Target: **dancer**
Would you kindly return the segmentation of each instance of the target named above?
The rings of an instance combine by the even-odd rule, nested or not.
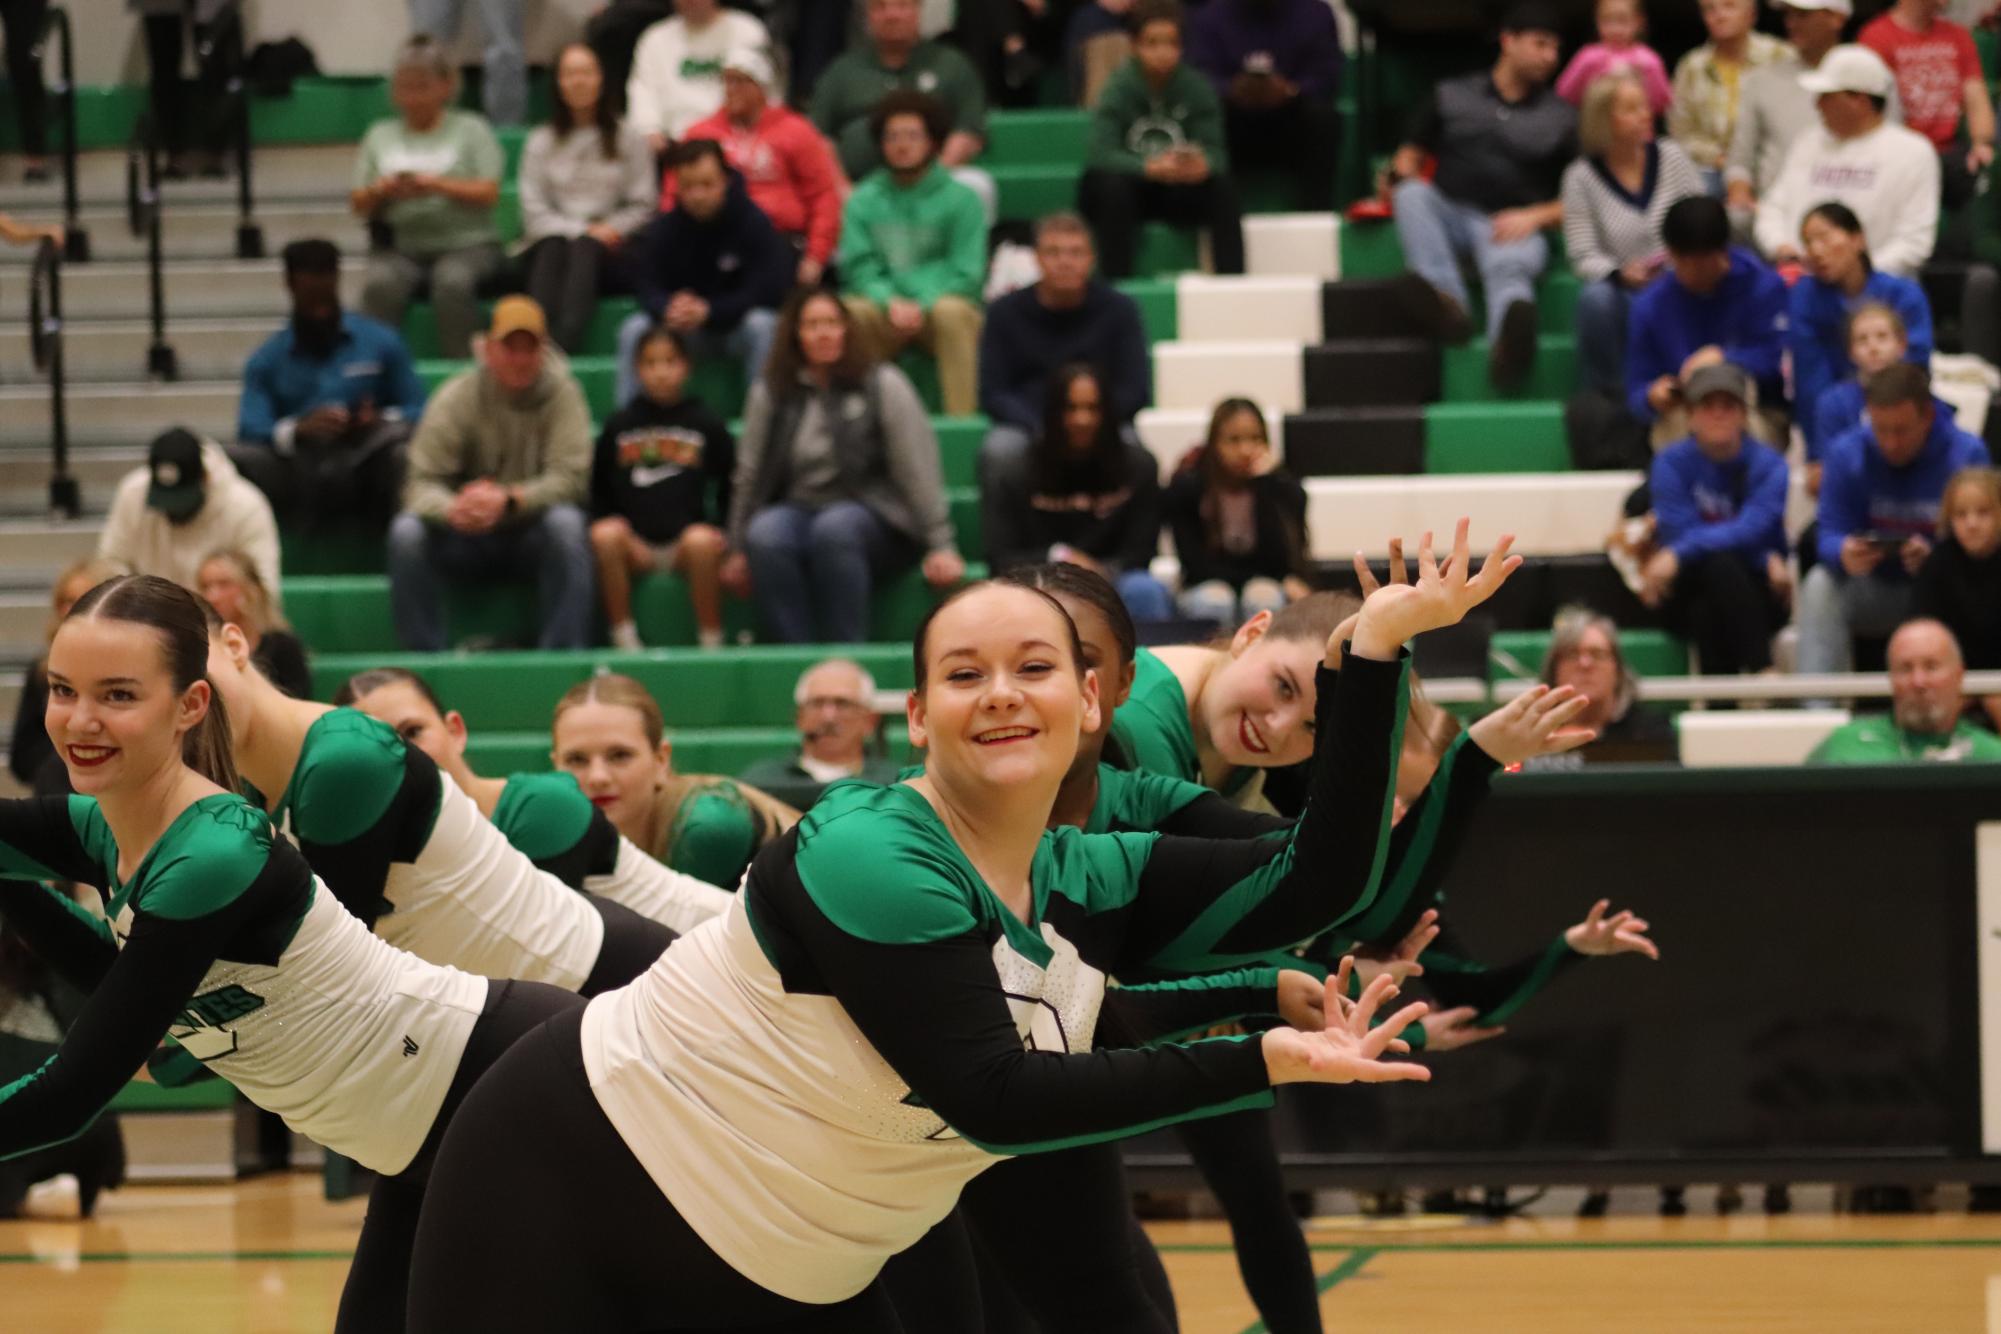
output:
[[[279,825],[346,908],[389,942],[423,958],[489,977],[518,977],[592,995],[621,985],[642,973],[674,939],[674,932],[616,903],[570,889],[514,848],[437,765],[379,721],[352,709],[288,698],[256,669],[242,631],[211,614],[210,682],[227,707],[237,765]]]
[[[925,774],[893,786],[837,784],[794,831],[760,854],[732,911],[693,932],[634,985],[597,1000],[575,1021],[549,1024],[478,1088],[446,1147],[413,1258],[411,1322],[418,1331],[709,1329],[896,1330],[876,1279],[882,1264],[948,1213],[963,1185],[1003,1155],[1125,1137],[1151,1126],[1266,1102],[1275,1083],[1427,1078],[1428,1071],[1383,1060],[1422,1007],[1406,1007],[1374,1032],[1369,1023],[1395,986],[1380,977],[1341,1021],[1318,1033],[1276,1028],[1260,1038],[1091,1052],[1105,975],[1144,968],[1212,972],[1324,929],[1368,905],[1380,876],[1381,838],[1338,838],[1334,828],[1356,809],[1383,812],[1368,828],[1386,827],[1408,637],[1459,620],[1518,567],[1505,538],[1474,576],[1462,521],[1445,574],[1425,542],[1417,584],[1383,589],[1360,613],[1340,676],[1326,677],[1307,815],[1288,837],[1224,842],[1045,830],[1049,810],[1083,732],[1098,726],[1098,687],[1061,605],[1033,590],[977,583],[941,602],[918,631],[908,721],[930,758]],[[524,1211],[545,1221],[531,1235],[517,1224]]]
[[[530,982],[492,981],[424,962],[373,937],[317,880],[297,851],[274,835],[268,818],[236,793],[226,709],[206,676],[210,629],[195,596],[165,579],[128,575],[96,586],[65,617],[49,648],[47,726],[79,795],[0,801],[0,874],[67,879],[98,890],[101,915],[42,885],[0,879],[0,910],[40,956],[90,997],[54,1055],[39,1070],[0,1089],[0,1156],[12,1158],[79,1136],[165,1038],[174,1065],[203,1064],[299,1132],[379,1173],[336,1320],[339,1334],[378,1334],[403,1328],[408,1256],[428,1173],[445,1125],[481,1072],[520,1034],[581,1001],[567,992]]]
[[[336,707],[352,707],[392,727],[406,744],[423,752],[472,799],[482,815],[537,866],[572,887],[622,905],[681,934],[728,907],[726,891],[661,865],[620,834],[566,772],[519,773],[503,779],[480,778],[465,760],[469,729],[458,710],[447,711],[427,681],[410,670],[390,666],[357,673],[341,686],[333,699]]]

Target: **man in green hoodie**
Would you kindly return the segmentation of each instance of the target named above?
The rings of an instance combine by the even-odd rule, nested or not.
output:
[[[1244,273],[1243,211],[1235,184],[1229,175],[1223,109],[1208,80],[1182,63],[1182,10],[1176,0],[1144,0],[1134,8],[1134,55],[1106,81],[1093,116],[1087,166],[1079,187],[1079,207],[1096,232],[1103,275],[1113,280],[1132,276],[1137,236],[1142,220],[1155,218],[1209,229],[1214,271],[1224,274]]]
[[[846,285],[844,301],[873,356],[892,361],[914,342],[937,360],[944,412],[960,417],[978,412],[977,355],[983,317],[980,301],[986,262],[986,216],[978,197],[940,165],[937,154],[948,124],[943,104],[926,94],[900,90],[883,97],[871,119],[884,164],[856,186],[844,209],[838,264]]]
[[[542,648],[586,648],[594,605],[594,559],[583,510],[593,453],[588,408],[578,383],[548,341],[545,314],[533,299],[511,295],[497,302],[477,364],[446,381],[430,399],[410,447],[403,511],[391,524],[387,542],[392,608],[399,640],[411,651],[441,651],[449,647],[441,600],[445,578],[538,579]]]

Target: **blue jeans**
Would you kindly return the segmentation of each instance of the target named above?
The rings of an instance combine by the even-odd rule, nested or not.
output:
[[[1129,613],[1137,622],[1161,622],[1175,619],[1175,605],[1173,597],[1166,587],[1146,569],[1131,569],[1117,575],[1113,582]]]
[[[1852,671],[1854,637],[1885,638],[1914,613],[1915,593],[1911,579],[1875,574],[1857,577],[1821,562],[1808,573],[1801,586],[1798,623],[1797,670],[1804,675]]]
[[[388,534],[388,558],[393,616],[399,640],[408,650],[437,652],[450,648],[441,598],[445,581],[501,578],[538,580],[540,627],[539,648],[587,648],[595,600],[594,561],[585,514],[577,505],[551,505],[538,515],[485,534],[467,535],[404,511],[393,520]]]
[[[747,313],[737,328],[725,334],[704,329],[683,336],[695,361],[728,356],[738,357],[743,365],[746,393],[761,375],[777,328],[778,315],[774,310],[755,309]],[[614,401],[620,408],[629,403],[638,391],[636,356],[644,334],[658,322],[643,311],[627,317],[619,327]]]
[[[475,0],[486,39],[483,57],[483,101],[486,117],[497,126],[523,125],[528,111],[527,74],[525,56],[525,0]],[[450,46],[460,27],[466,0],[409,0],[411,26],[416,33],[433,36]]]
[[[1461,256],[1470,256],[1481,277],[1487,304],[1487,335],[1496,337],[1503,314],[1514,301],[1535,301],[1535,285],[1547,262],[1548,244],[1540,231],[1521,241],[1501,245],[1492,238],[1492,216],[1475,207],[1449,199],[1428,180],[1407,179],[1394,190],[1395,222],[1407,266],[1470,312],[1471,306],[1460,270]]]
[[[1625,393],[1625,355],[1631,295],[1615,275],[1585,285],[1579,293],[1575,315],[1575,326],[1581,387],[1623,401]]]
[[[769,506],[752,515],[745,530],[744,546],[752,577],[754,597],[767,633],[779,643],[865,642],[868,637],[872,594],[879,579],[911,564],[917,557],[917,543],[894,529],[860,501],[843,500],[816,510],[788,502]]]
[[[1277,579],[1258,577],[1246,581],[1240,591],[1222,579],[1212,579],[1183,590],[1178,600],[1180,612],[1187,619],[1212,621],[1225,629],[1232,629],[1261,611],[1278,612],[1288,601],[1283,584]]]

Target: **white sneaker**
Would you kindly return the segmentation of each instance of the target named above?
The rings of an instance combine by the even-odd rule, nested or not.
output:
[[[639,636],[634,621],[627,620],[611,627],[609,636],[613,646],[621,650],[634,651],[641,650],[645,647]]]
[[[725,644],[724,634],[721,629],[710,630],[701,628],[698,632],[698,644],[700,648],[708,650],[721,649]]]
[[[45,1219],[77,1219],[81,1217],[80,1184],[76,1176],[64,1173],[30,1186],[22,1206],[22,1217]]]

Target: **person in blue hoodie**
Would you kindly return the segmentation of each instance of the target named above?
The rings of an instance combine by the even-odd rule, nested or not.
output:
[[[1671,268],[1635,298],[1629,319],[1626,373],[1628,408],[1637,420],[1652,423],[1654,444],[1663,445],[1687,435],[1689,403],[1684,384],[1701,367],[1726,362],[1742,370],[1757,386],[1760,427],[1775,440],[1783,440],[1785,394],[1783,372],[1788,297],[1784,283],[1752,250],[1731,244],[1729,215],[1720,201],[1705,195],[1678,201],[1664,216],[1662,232]]]
[[[1733,365],[1703,366],[1685,385],[1691,434],[1655,456],[1649,485],[1656,518],[1658,549],[1643,568],[1642,601],[1665,610],[1672,626],[1695,641],[1703,674],[1720,675],[1760,672],[1772,667],[1771,638],[1785,619],[1791,587],[1783,519],[1788,490],[1788,469],[1779,451],[1745,434],[1751,398],[1749,379]]]
[[[636,353],[649,328],[663,323],[683,338],[698,358],[726,355],[741,359],[746,386],[760,377],[777,325],[777,311],[791,290],[798,254],[751,201],[740,176],[728,166],[721,144],[697,139],[679,144],[669,155],[669,169],[676,174],[676,207],[647,223],[629,239],[631,279],[641,309],[619,327],[616,393],[617,407],[629,403],[637,392]]]
[[[1818,563],[1801,585],[1799,669],[1803,674],[1847,671],[1853,660],[1853,637],[1884,638],[1915,612],[1914,575],[1929,555],[1947,482],[1960,469],[1989,463],[1987,447],[1957,426],[1949,407],[1934,397],[1926,370],[1904,361],[1876,373],[1864,385],[1868,424],[1846,433],[1825,448],[1818,506]]]

